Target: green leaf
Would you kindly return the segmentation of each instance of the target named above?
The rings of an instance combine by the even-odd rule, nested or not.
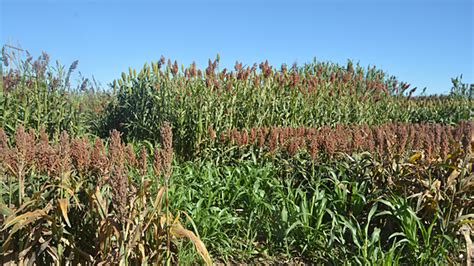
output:
[[[283,222],[287,222],[288,220],[288,212],[286,206],[283,206],[283,209],[281,213],[281,217]]]

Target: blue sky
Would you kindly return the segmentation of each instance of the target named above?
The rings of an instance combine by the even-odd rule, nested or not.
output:
[[[345,64],[348,58],[365,65],[376,65],[390,74],[421,88],[426,87],[429,93],[449,92],[451,83],[449,79],[463,73],[463,82],[473,83],[474,75],[473,20],[474,12],[472,0],[455,0],[433,1],[422,0],[308,1],[228,1],[136,1],[86,0],[82,1],[32,0],[1,0],[1,42],[21,46],[37,56],[43,50],[67,66],[75,59],[79,60],[79,70],[86,76],[94,75],[104,85],[116,78],[130,66],[139,69],[145,62],[156,61],[163,55],[167,58],[177,59],[179,63],[187,65],[194,60],[201,66],[207,65],[207,58],[214,58],[218,52],[221,57],[221,67],[232,67],[236,60],[249,64],[267,59],[274,65],[311,62],[313,58]]]

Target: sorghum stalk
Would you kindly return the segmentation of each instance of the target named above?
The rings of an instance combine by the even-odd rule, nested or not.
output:
[[[161,160],[161,164],[160,164],[165,183],[165,196],[166,214],[167,220],[166,218],[167,248],[167,263],[169,266],[171,257],[170,248],[170,229],[168,223],[168,217],[170,217],[169,206],[169,190],[168,192],[169,179],[171,175],[171,164],[173,155],[172,144],[172,131],[171,126],[169,122],[164,122],[160,130],[161,140],[161,149],[160,154]]]

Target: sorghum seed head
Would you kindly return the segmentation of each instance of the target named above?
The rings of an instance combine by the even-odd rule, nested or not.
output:
[[[173,156],[172,139],[173,138],[171,126],[169,122],[164,122],[164,123],[160,130],[161,140],[161,165],[165,179],[168,179],[171,175],[171,164]]]

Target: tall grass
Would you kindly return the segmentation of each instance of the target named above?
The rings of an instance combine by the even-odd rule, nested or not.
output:
[[[324,160],[329,159],[340,153],[350,154],[365,151],[381,158],[388,159],[403,156],[407,154],[416,152],[418,157],[422,156],[430,160],[443,159],[452,152],[460,150],[465,153],[470,149],[474,123],[470,121],[462,121],[455,126],[440,124],[392,123],[372,126],[364,125],[336,125],[334,129],[327,126],[320,128],[264,127],[238,130],[234,129],[218,133],[209,128],[207,149],[201,152],[201,156],[216,156],[225,159],[226,154],[231,158],[236,158],[252,150],[260,156],[270,156],[281,153],[293,156],[301,152],[309,154],[313,160]]]
[[[206,248],[203,243],[195,233],[186,229],[180,221],[183,216],[179,211],[174,214],[169,207],[168,182],[171,173],[172,147],[168,144],[172,142],[171,127],[165,125],[162,131],[162,147],[154,150],[162,156],[156,156],[152,168],[147,167],[148,156],[145,149],[137,159],[132,146],[127,146],[121,141],[119,131],[113,131],[106,147],[99,138],[92,146],[85,138],[70,139],[66,132],[61,133],[59,142],[50,143],[44,129],[37,135],[32,129],[27,132],[21,126],[15,131],[14,141],[10,144],[4,131],[0,127],[0,160],[1,260],[2,264],[18,263],[53,264],[90,264],[105,263],[109,264],[178,263],[176,255],[176,240],[180,238],[189,238],[207,265],[212,263]]]
[[[61,131],[65,130],[74,135],[93,134],[97,125],[94,124],[109,98],[108,94],[102,91],[93,83],[86,78],[82,78],[75,88],[72,84],[72,76],[78,65],[78,61],[74,61],[68,69],[58,62],[54,65],[50,63],[50,56],[44,52],[36,60],[25,50],[5,45],[2,49],[2,86],[0,90],[0,124],[9,134],[13,133],[18,126],[31,127],[38,130],[43,126],[49,135],[58,137]]]
[[[177,153],[181,156],[189,159],[198,156],[209,127],[220,133],[228,129],[271,126],[298,127],[302,126],[309,127],[334,126],[338,124],[364,124],[373,125],[391,122],[436,122],[451,124],[470,119],[474,106],[471,98],[459,96],[419,99],[412,97],[413,89],[409,92],[409,85],[386,76],[382,71],[372,68],[365,70],[359,65],[354,67],[350,61],[346,67],[340,65],[316,62],[306,65],[289,69],[284,66],[278,70],[270,66],[267,62],[260,64],[260,71],[256,66],[244,68],[237,62],[234,71],[219,70],[218,61],[210,62],[208,67],[202,71],[192,65],[180,72],[176,62],[164,67],[164,58],[159,62],[146,65],[138,73],[130,68],[128,74],[122,72],[122,78],[114,82],[115,100],[109,104],[104,120],[105,133],[111,128],[119,129],[128,140],[142,140],[155,141],[161,121],[170,121],[175,129]]]
[[[174,206],[187,211],[192,215],[204,242],[209,243],[209,249],[214,256],[226,261],[243,262],[272,261],[277,262],[297,262],[337,264],[353,263],[362,265],[373,264],[393,265],[406,264],[458,264],[466,262],[466,242],[459,232],[464,224],[473,222],[472,164],[467,157],[456,157],[455,153],[445,162],[412,161],[407,157],[398,161],[378,161],[367,153],[350,156],[346,155],[336,160],[316,163],[299,159],[290,161],[283,159],[272,161],[252,160],[252,156],[233,165],[225,165],[205,160],[181,165],[173,182],[171,193]]]
[[[345,66],[315,61],[307,65],[272,67],[267,61],[247,67],[237,61],[233,70],[219,69],[219,56],[200,71],[194,63],[186,68],[163,58],[138,72],[131,69],[112,84],[111,93],[100,91],[86,79],[80,80],[76,88],[70,84],[78,62],[66,68],[59,64],[52,66],[45,52],[36,61],[26,52],[5,46],[2,52],[2,83],[0,91],[0,161],[0,225],[1,263],[73,264],[171,264],[212,263],[210,254],[218,262],[299,262],[325,264],[377,264],[388,265],[463,264],[470,260],[474,214],[472,162],[472,117],[474,106],[470,87],[455,78],[450,96],[414,96],[415,89],[373,67],[365,69],[349,61]]]

